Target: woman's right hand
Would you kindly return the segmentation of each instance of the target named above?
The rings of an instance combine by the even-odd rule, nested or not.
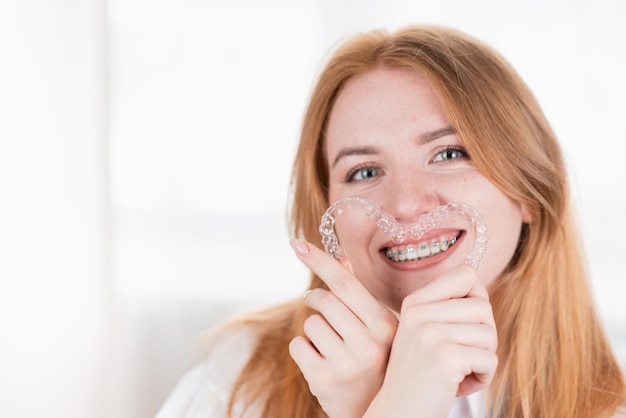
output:
[[[464,396],[484,388],[491,382],[497,366],[497,334],[487,290],[479,279],[476,270],[466,265],[462,265],[446,273],[404,299],[398,327],[394,340],[383,385],[364,417],[392,416],[396,418],[407,417],[447,417],[456,396]]]
[[[307,338],[297,336],[290,344],[290,353],[309,384],[309,389],[317,398],[323,409],[330,418],[361,418],[382,385],[392,344],[398,321],[393,313],[374,298],[353,274],[348,263],[343,265],[311,244],[293,241],[294,248],[300,259],[326,283],[329,289],[313,289],[305,295],[305,304],[319,313],[311,316],[304,322],[304,332]]]

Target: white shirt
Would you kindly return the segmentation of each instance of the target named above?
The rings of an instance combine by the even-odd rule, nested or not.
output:
[[[246,332],[238,332],[220,341],[211,352],[207,359],[190,370],[183,376],[155,418],[224,418],[232,385],[251,354],[252,336]],[[485,404],[482,393],[478,392],[466,398],[457,398],[450,413],[448,418],[485,418]],[[249,418],[256,418],[251,415]]]

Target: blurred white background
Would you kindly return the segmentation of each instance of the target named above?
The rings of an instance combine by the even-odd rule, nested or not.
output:
[[[620,0],[445,1],[385,0],[373,1],[288,0],[0,0],[0,393],[0,417],[102,417],[139,418],[152,417],[182,372],[198,358],[193,344],[198,333],[227,314],[301,294],[308,277],[289,249],[285,217],[290,168],[306,98],[325,54],[337,39],[357,31],[379,28],[394,29],[410,23],[437,23],[459,28],[490,43],[511,61],[535,92],[561,140],[567,156],[599,308],[621,359],[626,362],[626,285],[621,238],[626,236],[626,125],[624,121],[626,89],[626,3]]]

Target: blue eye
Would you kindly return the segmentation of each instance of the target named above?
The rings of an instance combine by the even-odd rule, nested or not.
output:
[[[433,159],[434,162],[439,162],[457,159],[462,158],[467,158],[469,157],[466,151],[461,147],[447,147],[447,148],[437,153]]]
[[[349,172],[346,176],[346,182],[359,181],[370,179],[379,175],[379,169],[375,167],[356,167]]]

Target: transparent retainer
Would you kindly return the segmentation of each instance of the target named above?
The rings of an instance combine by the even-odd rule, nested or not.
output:
[[[343,253],[335,231],[335,223],[343,213],[355,211],[373,221],[377,227],[396,243],[401,244],[409,239],[418,240],[427,232],[434,228],[444,220],[459,215],[467,219],[474,229],[475,235],[474,244],[465,259],[465,263],[477,269],[486,249],[486,244],[488,240],[487,229],[483,218],[474,207],[463,204],[450,203],[436,208],[422,215],[416,222],[404,227],[391,216],[371,201],[356,197],[348,197],[339,200],[329,207],[322,217],[319,229],[322,236],[322,240],[326,253],[340,259]]]

